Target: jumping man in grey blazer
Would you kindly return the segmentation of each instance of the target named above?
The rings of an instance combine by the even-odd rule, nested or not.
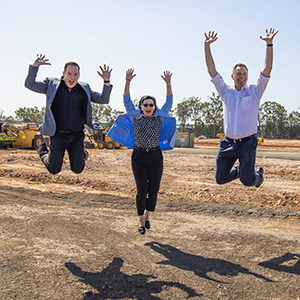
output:
[[[25,82],[25,87],[35,92],[46,94],[46,109],[43,121],[39,128],[41,134],[50,136],[50,143],[49,150],[44,142],[40,144],[37,150],[43,163],[51,174],[56,174],[61,171],[64,154],[66,149],[69,155],[70,165],[71,170],[76,173],[80,173],[83,171],[88,154],[85,150],[83,141],[85,136],[83,130],[85,124],[90,125],[92,122],[92,109],[91,102],[104,104],[108,104],[112,86],[110,83],[111,69],[107,66],[101,67],[98,73],[104,81],[102,94],[91,90],[90,86],[86,83],[78,81],[80,74],[80,68],[78,64],[74,62],[69,62],[65,64],[62,78],[47,78],[42,82],[36,81],[36,78],[39,66],[44,65],[51,65],[48,59],[41,53],[30,67]]]

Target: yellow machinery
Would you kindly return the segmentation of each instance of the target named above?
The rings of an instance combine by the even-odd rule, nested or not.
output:
[[[36,123],[23,123],[19,125],[3,124],[2,126],[2,130],[8,137],[12,137],[16,139],[12,142],[13,147],[22,148],[34,148],[36,149],[39,145],[40,143],[44,141],[49,145],[49,137],[41,135],[41,134],[38,130],[38,124]]]
[[[106,128],[102,128],[100,129],[90,129],[90,132],[86,132],[85,139],[84,143],[86,148],[92,148],[105,149],[105,148],[110,150],[115,149],[120,149],[121,145],[113,140],[107,136],[107,133],[108,129]]]
[[[224,138],[225,134],[223,133],[219,133],[215,136],[220,139]]]
[[[220,139],[224,138],[225,134],[223,133],[219,133],[215,136]],[[258,144],[263,144],[264,143],[264,139],[259,137],[258,138]]]
[[[84,131],[85,135],[84,143],[84,147],[90,149],[97,148],[97,143],[94,139],[94,136],[88,132],[89,131],[85,129]]]
[[[6,149],[11,146],[12,142],[16,141],[16,138],[14,137],[8,137],[4,132],[0,132],[0,149]]]

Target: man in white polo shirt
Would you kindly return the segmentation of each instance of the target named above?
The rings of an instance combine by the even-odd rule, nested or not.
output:
[[[267,86],[271,74],[273,59],[273,38],[278,32],[272,28],[266,31],[265,37],[259,37],[266,42],[266,51],[265,64],[264,68],[259,75],[257,82],[254,84],[247,85],[248,77],[248,68],[243,64],[236,64],[233,68],[231,76],[234,82],[234,86],[227,85],[221,76],[216,70],[215,64],[211,52],[210,45],[217,40],[217,34],[213,31],[205,35],[205,56],[208,72],[217,91],[222,99],[224,111],[224,126],[225,136],[220,142],[220,149],[216,158],[216,173],[215,175],[217,184],[223,184],[239,178],[242,183],[247,186],[254,186],[259,187],[264,181],[263,175],[264,171],[262,167],[258,167],[255,172],[255,165],[257,141],[257,127],[258,111],[261,98]],[[238,158],[239,164],[234,168],[232,168]]]

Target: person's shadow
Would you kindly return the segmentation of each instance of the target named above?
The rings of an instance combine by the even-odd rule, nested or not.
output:
[[[195,292],[195,290],[177,282],[159,281],[152,280],[157,277],[150,275],[138,274],[128,275],[120,271],[120,270],[123,265],[123,259],[115,257],[111,263],[104,269],[100,272],[92,272],[84,271],[73,263],[69,261],[65,263],[66,268],[76,276],[80,278],[80,281],[92,287],[98,291],[98,293],[94,293],[91,291],[85,293],[85,299],[97,300],[108,299],[115,299],[134,298],[140,300],[160,300],[160,298],[150,294],[156,294],[160,292],[165,288],[170,287],[176,287],[184,291],[188,294],[187,298],[203,295]]]
[[[194,274],[200,277],[217,282],[222,283],[226,283],[215,279],[208,276],[207,273],[216,273],[220,275],[227,276],[236,276],[240,273],[242,273],[255,276],[255,277],[263,279],[267,281],[273,281],[259,274],[251,272],[247,269],[237,264],[232,263],[227,261],[215,258],[206,258],[202,256],[186,253],[172,246],[155,242],[145,243],[145,246],[150,246],[152,250],[153,250],[163,255],[168,259],[157,263],[159,264],[170,265],[176,267],[180,269],[194,272]]]
[[[271,259],[270,260],[259,263],[259,265],[267,268],[276,270],[300,275],[300,255],[298,254],[294,254],[287,252],[289,253],[284,254],[283,256]]]

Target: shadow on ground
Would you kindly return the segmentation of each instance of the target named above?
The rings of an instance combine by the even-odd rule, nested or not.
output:
[[[90,272],[84,271],[73,263],[69,262],[65,263],[66,268],[76,276],[80,278],[80,281],[92,287],[98,291],[98,293],[94,293],[90,291],[84,294],[84,299],[100,300],[105,299],[122,299],[127,297],[142,300],[160,300],[160,298],[151,294],[159,294],[164,289],[170,287],[176,287],[184,291],[188,294],[188,298],[201,295],[195,292],[195,290],[177,282],[159,281],[153,280],[157,277],[142,274],[128,275],[120,271],[124,261],[121,258],[115,257],[111,263],[104,269],[100,272]]]
[[[287,253],[280,257],[274,258],[270,260],[259,263],[259,265],[267,268],[279,271],[300,275],[300,255],[298,254]]]
[[[172,246],[155,242],[145,243],[145,246],[150,246],[152,250],[153,250],[161,254],[168,259],[164,261],[158,262],[158,264],[170,265],[180,269],[194,272],[194,274],[200,277],[217,282],[222,283],[227,283],[212,278],[207,275],[209,273],[216,273],[220,275],[227,276],[236,276],[240,273],[242,273],[255,276],[255,277],[263,279],[267,281],[273,281],[259,274],[251,272],[247,269],[237,264],[232,263],[224,260],[213,258],[206,258],[202,256],[186,253]]]

